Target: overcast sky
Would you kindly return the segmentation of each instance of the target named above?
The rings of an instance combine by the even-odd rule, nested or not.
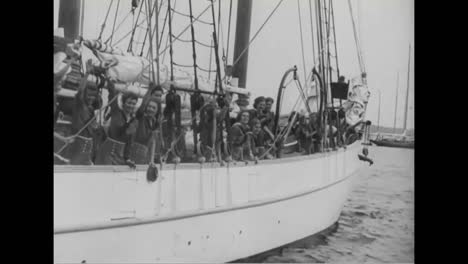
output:
[[[393,126],[397,81],[397,71],[399,74],[397,120],[397,127],[402,127],[404,120],[404,108],[407,85],[408,51],[410,43],[412,47],[410,74],[408,120],[407,127],[414,128],[414,14],[414,0],[352,0],[353,10],[358,20],[371,97],[368,108],[367,117],[376,125],[380,90],[382,94],[380,124],[386,126]],[[311,70],[313,64],[311,32],[309,12],[309,0],[285,0],[280,6],[249,48],[249,58],[247,87],[256,95],[269,96],[275,98],[282,75],[289,68],[297,64],[301,81],[304,79],[299,27],[298,2],[301,8],[302,27],[307,71]],[[348,78],[358,75],[359,71],[351,19],[347,0],[334,0],[334,5],[340,74]],[[83,35],[89,39],[95,39],[99,34],[110,0],[85,0]],[[251,38],[280,0],[253,0]],[[120,1],[116,27],[126,16],[126,19],[113,36],[113,44],[130,31],[133,17],[129,12],[131,1]],[[192,49],[190,43],[179,42],[174,44],[174,62],[181,64],[192,65]],[[229,14],[229,1],[221,0],[221,20],[222,35],[220,43],[222,47],[227,48],[227,41]],[[195,23],[195,38],[201,42],[209,44],[212,30],[211,26],[199,23]],[[237,0],[233,0],[232,20],[228,59],[232,63],[235,33]],[[208,70],[210,53],[208,48],[197,45],[197,63]],[[174,14],[173,21],[173,32],[176,36],[189,24],[189,18]],[[102,38],[107,39],[111,33],[117,0],[113,4]],[[193,12],[196,16],[207,7],[209,0],[193,0]],[[188,1],[176,0],[175,9],[183,13],[189,13]],[[287,88],[286,96],[289,100],[284,107],[292,105],[296,95],[295,87],[291,86]],[[57,28],[59,0],[54,0],[54,28]],[[200,18],[211,23],[211,10],[207,10]],[[160,24],[162,25],[167,5],[164,0],[160,17]],[[116,45],[126,50],[128,45],[128,37]],[[187,40],[192,39],[189,29],[180,38]],[[163,63],[168,64],[170,58],[166,57]],[[139,36],[137,31],[137,38],[143,39],[144,33]],[[162,42],[166,44],[166,35]],[[216,11],[219,3],[215,3]]]

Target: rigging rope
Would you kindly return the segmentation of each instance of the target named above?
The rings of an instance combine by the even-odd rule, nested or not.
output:
[[[210,0],[212,4],[211,7],[212,14],[213,30],[213,38],[215,49],[214,47],[215,53],[215,58],[217,73],[216,72],[217,79],[216,77],[215,81],[214,91],[216,95],[218,92],[218,87],[219,85],[219,90],[223,93],[220,64],[219,57],[219,50],[218,37],[216,34],[216,30],[214,2],[213,0]]]
[[[172,37],[176,40],[187,43],[191,43],[193,41],[191,40],[181,39],[180,37],[178,38],[172,34]],[[194,42],[202,46],[209,47],[207,48],[212,48],[215,46],[207,44],[206,44],[199,41],[195,39]]]
[[[127,51],[133,53],[133,45],[134,37],[137,27],[138,29],[138,25],[139,18],[141,14],[142,6],[144,5],[140,5],[140,9],[137,16],[136,20],[137,21],[131,24],[134,24],[132,31],[132,34],[130,39],[129,44]]]
[[[224,47],[224,36],[223,38],[224,33],[222,28],[222,24],[220,21],[219,26],[219,28],[221,32],[220,36],[217,37],[221,39],[222,55],[222,57],[224,69],[226,68],[227,64],[226,55]]]
[[[114,0],[111,0],[111,1],[108,8],[105,18],[102,25],[101,26],[101,30],[99,35],[98,40],[101,40],[102,35],[107,21],[109,13],[110,13],[110,10]]]
[[[313,24],[313,18],[312,11],[311,0],[309,0],[309,9],[310,23],[311,29],[312,47],[313,62],[314,66],[316,62],[315,49],[314,37]]]
[[[211,73],[212,59],[212,55],[213,49],[210,49],[209,61],[209,65],[208,80],[212,79],[211,78]],[[211,39],[211,43],[210,43],[212,46],[213,41],[212,37]]]
[[[300,35],[301,44],[302,56],[303,67],[304,77],[304,81],[308,80],[307,79],[307,75],[306,77],[307,72],[306,68],[304,50],[303,39],[302,22],[300,8],[300,4],[299,0],[297,0],[298,14],[299,23]]]
[[[147,57],[150,56],[152,57],[152,41],[153,43],[151,28],[151,19],[153,14],[154,9],[157,5],[156,1],[153,5],[153,12],[151,9],[150,11],[151,5],[151,0],[148,0],[148,3],[144,0],[145,2],[145,8],[149,16],[147,21],[148,23],[148,29],[147,33],[149,33],[149,44],[150,46],[148,52]],[[154,79],[154,74],[155,72],[153,63],[150,63],[151,69],[150,67],[151,80],[152,82],[156,81]],[[143,45],[144,47],[144,42]]]
[[[279,1],[273,11],[272,11],[264,22],[257,31],[253,37],[249,42],[247,46],[240,54],[237,59],[233,62],[232,66],[233,66],[241,59],[243,54],[247,51],[249,47],[258,35],[269,20],[276,11],[280,5],[284,0],[279,0]]]
[[[132,14],[132,12],[131,10],[117,26],[113,32],[112,32],[110,36],[104,43],[106,43],[106,44],[111,40],[113,36],[118,30],[125,21],[126,21],[130,14]]]
[[[163,50],[157,54],[156,58],[153,59],[154,61],[158,59],[171,45],[172,44],[168,44]],[[202,15],[213,5],[213,2],[210,2],[210,3],[195,19],[199,18]],[[188,26],[186,26],[184,30],[177,35],[177,37],[179,37],[194,23],[190,23]],[[149,66],[148,64],[145,68],[142,69],[142,72],[146,70]],[[141,73],[140,74],[141,76]]]
[[[114,45],[117,45],[122,41],[129,35],[132,34],[133,29],[130,31],[117,41],[116,41]],[[139,23],[136,27],[143,29],[148,29],[145,27],[141,27],[142,24],[146,22],[147,18],[143,18],[145,19]]]
[[[147,10],[148,14],[146,17],[145,21],[147,21],[149,26],[150,26],[151,20],[152,15],[155,10],[156,4],[153,5],[153,8],[150,12],[148,9],[146,1],[144,0],[145,2],[145,9]],[[145,45],[148,34],[151,34],[151,28],[149,27],[147,27],[147,29],[145,33],[145,37],[144,38],[142,47],[140,52],[140,56],[143,56],[143,52]],[[150,64],[151,67],[154,67],[152,66],[154,65]]]
[[[216,70],[210,70],[212,69],[209,70],[202,68],[198,65],[196,65],[197,68],[205,72],[211,72],[209,73],[214,72],[216,72]]]
[[[118,13],[120,2],[120,0],[118,0],[117,4],[116,11],[114,18],[112,33],[110,40],[110,46],[112,46],[113,33],[115,32],[115,26]],[[107,44],[107,41],[104,43]]]
[[[366,72],[365,70],[365,66],[362,58],[360,46],[359,37],[357,33],[354,17],[352,9],[351,0],[348,0],[348,4],[351,18],[353,27],[354,36],[355,44],[356,46],[358,59],[361,72],[362,73]]]
[[[230,40],[231,21],[232,11],[232,0],[230,0],[229,18],[228,29],[227,43],[226,56],[226,62],[227,64],[229,54]]]
[[[218,33],[218,39],[219,37],[220,39],[220,35],[221,21],[221,1],[219,1],[218,4],[218,30],[217,35]],[[219,39],[218,40],[219,43]]]
[[[202,46],[210,48],[214,48],[214,45],[211,45],[203,43],[195,39],[194,41],[198,44]]]
[[[171,63],[176,66],[190,68],[194,66],[192,65],[187,65],[179,64],[175,62]]]
[[[172,11],[177,14],[182,15],[180,16],[190,17],[190,15],[185,14],[175,10],[176,9],[171,8]],[[201,23],[209,25],[212,25],[212,23],[204,21],[198,18],[195,18],[193,19]]]
[[[164,34],[166,24],[169,12],[169,10],[166,10],[166,13],[165,18],[163,24],[163,26],[160,39],[158,41],[158,53],[159,51],[160,45],[162,41]],[[171,0],[167,0],[169,1]]]
[[[168,8],[167,12],[168,16],[168,28],[169,34],[167,34],[166,43],[165,45],[167,46],[169,42],[170,38],[170,34],[172,33],[170,29],[171,29],[171,25],[170,27],[171,21],[171,14],[169,9],[171,0],[168,0]],[[167,53],[163,52],[162,64],[164,64],[165,58]],[[176,6],[177,0],[174,0],[174,9]],[[161,46],[158,47],[161,48]],[[159,54],[159,49],[158,52]]]

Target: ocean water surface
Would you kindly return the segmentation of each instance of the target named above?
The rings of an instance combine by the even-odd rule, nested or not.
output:
[[[414,150],[372,146],[368,154],[374,161],[374,165],[364,169],[355,177],[352,192],[345,205],[337,223],[320,233],[277,249],[235,262],[294,263],[409,263],[414,263]]]

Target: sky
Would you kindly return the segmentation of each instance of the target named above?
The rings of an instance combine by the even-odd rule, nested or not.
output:
[[[379,96],[380,98],[380,126],[393,127],[396,112],[396,127],[403,127],[405,98],[407,89],[409,46],[411,44],[411,60],[409,74],[409,91],[407,128],[414,128],[414,0],[352,0],[352,6],[358,25],[361,43],[371,96],[367,109],[366,117],[376,125],[378,120]],[[249,48],[249,60],[247,78],[247,88],[252,91],[254,97],[260,95],[276,98],[277,91],[282,77],[286,70],[297,64],[300,81],[304,84],[304,72],[302,58],[299,21],[302,23],[305,65],[306,71],[310,72],[313,66],[312,51],[311,26],[309,14],[309,0],[284,0]],[[347,0],[334,0],[335,24],[340,74],[348,79],[360,74],[350,12]],[[120,1],[119,11],[115,12],[117,0],[113,3],[103,34],[103,39],[109,38],[115,14],[117,13],[116,31],[112,39],[115,45],[125,50],[128,46],[128,37],[116,43],[131,30],[132,19],[137,19],[130,12],[130,1]],[[85,0],[83,36],[88,39],[97,39],[111,0]],[[250,37],[251,39],[280,0],[253,0],[252,16]],[[175,42],[173,46],[174,54],[174,62],[184,65],[192,65],[192,43]],[[221,0],[221,35],[220,46],[227,50],[229,14],[229,1]],[[211,44],[212,26],[195,22],[195,38],[202,43]],[[229,43],[228,64],[232,63],[233,57],[236,23],[237,0],[233,0],[231,31]],[[197,45],[197,64],[208,70],[210,63],[210,48]],[[178,35],[189,23],[189,18],[174,13],[173,18],[173,34]],[[291,108],[297,96],[296,88],[291,85],[286,88],[284,109]],[[209,0],[192,0],[194,17],[208,6]],[[189,14],[188,1],[175,0],[175,9],[179,12]],[[58,12],[60,0],[54,0],[54,30],[58,24]],[[164,0],[159,21],[162,26],[168,2]],[[212,22],[211,8],[200,17],[204,21]],[[184,40],[191,40],[190,29],[180,36]],[[144,31],[136,32],[137,39],[143,39]],[[167,31],[166,27],[162,43],[165,48]],[[163,56],[163,64],[169,64],[169,58]],[[395,105],[398,86],[398,104],[395,113]],[[212,70],[215,66],[212,53]],[[298,4],[300,8],[301,21],[299,19]],[[216,13],[219,2],[215,2]],[[312,0],[312,11],[315,5]]]

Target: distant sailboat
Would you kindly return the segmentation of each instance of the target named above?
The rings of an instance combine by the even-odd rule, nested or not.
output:
[[[407,127],[408,115],[408,110],[407,112],[408,104],[409,92],[410,70],[411,46],[410,44],[409,51],[408,69],[407,76],[407,85],[405,102],[404,113],[403,133],[401,135],[397,135],[385,136],[382,134],[377,133],[376,139],[370,141],[378,146],[394,147],[403,148],[414,148],[414,138],[409,136],[408,135]],[[397,85],[395,107],[395,113],[393,130],[395,133],[396,129],[397,105],[398,101],[398,85],[399,79],[397,74]],[[379,102],[379,120],[380,118],[380,100]]]

